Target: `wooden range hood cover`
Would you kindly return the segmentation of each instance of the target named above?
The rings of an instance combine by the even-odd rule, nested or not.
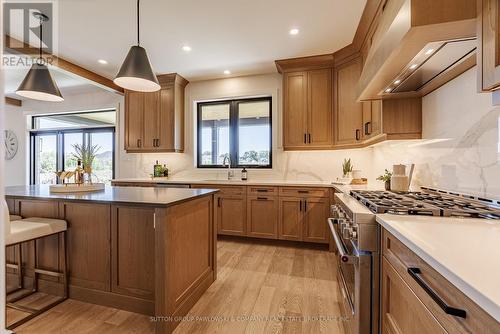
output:
[[[372,38],[372,44],[365,61],[365,65],[358,84],[358,100],[365,100],[414,97],[424,96],[462,73],[476,64],[475,52],[464,52],[463,57],[456,62],[452,61],[439,71],[434,68],[436,75],[425,74],[433,80],[415,79],[415,77],[424,76],[425,68],[420,69],[420,64],[425,64],[426,59],[438,54],[422,57],[426,51],[432,48],[434,53],[447,49],[440,47],[447,41],[474,39],[476,35],[476,2],[468,0],[388,0],[381,11],[376,30]],[[406,80],[421,81],[425,84],[405,85],[416,89],[402,89],[393,84],[396,79],[401,79],[400,86],[404,86]],[[417,59],[419,67],[414,69],[416,73],[412,76],[409,68]],[[448,55],[441,55],[441,59],[445,59]],[[391,88],[391,92],[386,92],[386,88]]]

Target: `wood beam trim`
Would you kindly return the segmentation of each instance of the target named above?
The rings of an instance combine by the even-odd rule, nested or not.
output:
[[[111,80],[98,74],[66,60],[49,53],[43,52],[44,55],[52,57],[54,60],[54,66],[62,70],[96,83],[101,86],[114,91],[120,94],[124,94],[124,89],[118,86]],[[37,48],[33,48],[28,44],[7,35],[5,35],[5,45],[4,43],[5,50],[10,50],[14,54],[21,54],[30,56],[39,52]],[[19,45],[23,44],[23,47],[13,49],[8,47],[12,43]]]
[[[13,98],[9,97],[5,97],[5,102],[6,104],[15,106],[20,107],[22,106],[22,100],[20,100]]]

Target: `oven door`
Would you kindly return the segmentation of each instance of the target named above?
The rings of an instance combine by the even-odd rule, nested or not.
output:
[[[376,333],[373,329],[371,324],[372,312],[371,308],[372,302],[372,287],[371,283],[372,275],[372,254],[358,251],[355,244],[349,239],[343,239],[337,219],[329,219],[328,223],[330,228],[333,240],[338,251],[338,283],[341,299],[340,306],[342,314],[345,332],[349,334],[363,334]]]
[[[341,236],[337,219],[329,218],[328,223],[332,235],[332,239],[335,245],[338,256],[338,261],[337,279],[340,296],[340,307],[342,318],[341,320],[343,324],[346,333],[350,334],[354,333],[354,327],[356,327],[354,323],[356,317],[355,310],[355,282],[357,258],[353,251],[353,248],[348,246],[350,243],[344,241]]]

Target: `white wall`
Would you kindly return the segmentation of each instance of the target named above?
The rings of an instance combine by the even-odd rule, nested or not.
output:
[[[499,135],[500,109],[493,107],[490,93],[484,93],[480,94],[476,92],[476,69],[475,67],[423,98],[423,135],[425,141],[397,143],[385,143],[374,148],[373,157],[376,175],[382,173],[385,168],[389,167],[394,163],[402,162],[407,163],[412,162],[416,164],[416,172],[414,186],[429,185],[445,189],[492,197],[500,197],[500,140]]]

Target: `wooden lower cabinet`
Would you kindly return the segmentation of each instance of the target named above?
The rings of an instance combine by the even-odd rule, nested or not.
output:
[[[154,227],[155,213],[154,209],[125,206],[111,206],[111,238],[112,242],[111,247],[112,260],[111,273],[112,278],[111,283],[111,291],[117,293],[124,294],[144,299],[154,299],[154,289],[155,279],[154,262],[155,248],[155,232]]]
[[[103,205],[63,202],[59,206],[61,218],[67,221],[68,225],[67,243],[69,272],[70,272],[70,285],[97,290],[110,291],[111,248],[110,243],[111,234],[110,227],[110,205],[102,204]],[[89,235],[89,231],[92,231],[92,236]]]
[[[328,243],[328,238],[327,219],[329,215],[329,198],[303,197],[279,197],[280,206],[279,239],[311,242],[320,243]]]
[[[327,220],[329,216],[330,209],[329,204],[329,198],[319,198],[309,197],[304,200],[304,217],[302,237],[303,235],[303,241],[321,243],[328,243],[328,229]]]
[[[471,334],[469,333],[500,334],[500,324],[461,291],[388,231],[383,228],[381,244],[382,249],[381,296],[381,319],[382,333],[402,333],[407,334],[427,333],[431,334],[436,333]],[[457,314],[446,313],[437,301],[456,309]]]
[[[284,240],[288,240],[301,241],[302,239],[303,218],[302,207],[302,198],[294,197],[280,197],[279,200],[280,220],[279,223],[279,233],[278,238]]]
[[[420,300],[416,297],[412,291],[387,260],[384,257],[382,269],[382,316],[381,322],[382,330],[382,334],[397,334],[401,333],[408,334],[419,334],[423,333],[430,334],[443,334],[447,333]]]
[[[279,204],[278,197],[272,196],[248,196],[247,201],[247,235],[255,237],[277,239],[278,237],[278,224]]]
[[[230,235],[245,236],[247,231],[246,220],[246,203],[245,196],[235,195],[219,195],[216,200],[217,210],[217,220],[218,234]]]

